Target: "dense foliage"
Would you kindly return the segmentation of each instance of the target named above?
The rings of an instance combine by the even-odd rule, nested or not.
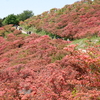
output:
[[[0,17],[0,28],[2,25],[2,19]]]
[[[16,25],[20,24],[19,23],[19,21],[23,21],[33,16],[34,15],[32,11],[27,10],[23,11],[21,14],[13,15],[15,14],[11,14],[6,17],[2,20],[2,24],[5,25],[11,24]]]
[[[0,36],[5,37],[6,37],[6,35],[10,33],[16,29],[11,27],[14,25],[11,24],[9,25],[7,25],[0,27]]]
[[[26,10],[24,11],[23,12],[23,13],[17,15],[19,21],[23,21],[33,16],[34,15],[32,11]]]
[[[20,25],[22,25],[27,28],[34,27],[40,31],[44,30],[45,31],[54,34],[59,35],[61,37],[73,39],[79,38],[83,38],[89,36],[94,36],[92,35],[100,36],[100,1],[98,0],[90,1],[92,0],[84,0],[80,2],[75,2],[74,4],[70,5],[66,5],[62,8],[60,9],[54,8],[49,11],[43,13],[37,16],[34,16],[29,19],[25,20],[24,22],[20,22]]]
[[[4,19],[2,23],[4,24],[2,25],[14,24],[14,25],[18,24],[18,20],[16,16],[17,15],[12,14],[10,15],[9,15]]]
[[[59,39],[52,39],[48,36],[47,35],[43,36],[39,36],[39,35],[33,33],[33,34],[27,37],[23,37],[19,31],[17,30],[13,30],[11,34],[8,34],[6,40],[2,37],[0,37],[0,99],[3,100],[15,100],[100,100],[100,45],[94,47],[93,45],[91,48],[86,49],[87,53],[77,49],[77,45],[73,45],[73,44],[69,45],[70,41],[67,41]]]

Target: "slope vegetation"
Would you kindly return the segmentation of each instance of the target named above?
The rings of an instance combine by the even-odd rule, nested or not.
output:
[[[89,0],[83,0],[85,1],[77,2],[71,5],[67,5],[60,9],[54,8],[49,11],[45,12],[37,16],[31,17],[31,18],[24,21],[25,22],[20,22],[20,26],[21,25],[27,28],[33,27],[37,29],[39,31],[45,31],[54,35],[56,35],[63,38],[68,38],[72,40],[73,39],[77,39],[87,37],[94,36],[92,35],[100,36],[100,1],[98,0],[91,1]]]
[[[5,39],[2,37],[0,37],[0,99],[3,100],[99,100],[100,98],[100,45],[94,46],[90,48],[88,48],[85,53],[84,50],[79,50],[77,49],[77,45],[71,44],[69,45],[70,41],[67,41],[59,39],[51,39],[48,35],[40,36],[36,34],[31,34],[31,35],[27,37],[22,35],[19,30],[14,30],[12,33],[7,35]]]
[[[15,28],[8,25],[1,28],[0,33],[1,31],[0,44],[0,100],[100,100],[100,37],[96,37],[100,35],[100,17],[99,12],[100,14],[100,9],[99,0],[93,1],[84,1],[75,3],[72,5],[68,5],[60,9],[53,9],[49,12],[45,12],[42,14],[28,19],[24,22],[20,22],[21,25],[27,29],[32,27],[36,29],[41,32],[42,30],[51,34],[56,35],[60,37],[73,39],[87,37],[80,40],[71,41],[67,41],[62,39],[53,39],[47,35],[43,35],[43,36],[33,33],[31,35],[27,36],[21,33],[21,31],[15,29]],[[91,38],[92,34],[94,37]],[[86,49],[81,49],[84,47]],[[81,43],[84,42],[84,44]]]

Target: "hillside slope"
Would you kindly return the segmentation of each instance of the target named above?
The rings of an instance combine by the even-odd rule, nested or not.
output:
[[[85,1],[87,0],[81,2],[77,2],[71,5],[67,5],[61,9],[53,9],[49,12],[45,12],[42,14],[28,19],[24,22],[20,22],[20,25],[27,29],[33,28],[37,30],[37,32],[42,32],[49,33],[60,37],[65,38],[65,40],[52,38],[47,35],[43,35],[43,36],[33,33],[30,35],[22,34],[21,30],[17,30],[10,25],[4,26],[0,32],[0,89],[0,100],[100,100],[100,36],[99,38],[100,32],[100,4],[99,0],[89,1],[91,0]],[[66,41],[67,38],[72,39],[78,39],[73,41]]]
[[[24,22],[20,22],[20,26],[21,25],[28,29],[28,28],[32,27],[37,29],[39,31],[45,31],[49,33],[57,35],[63,38],[76,39],[87,37],[94,36],[92,35],[100,36],[100,1],[98,0],[90,1],[92,0],[84,0],[84,1],[73,3],[75,4],[70,5],[66,5],[62,8],[60,9],[54,8],[49,11],[43,13],[37,16],[34,16],[29,19],[25,20]]]

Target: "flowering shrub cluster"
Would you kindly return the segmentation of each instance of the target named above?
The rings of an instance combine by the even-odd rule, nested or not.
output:
[[[79,2],[77,2],[71,5],[67,5],[60,9],[58,9],[54,8],[49,11],[43,13],[37,16],[32,17],[29,19],[28,19],[24,21],[19,24],[29,28],[30,27],[35,27],[39,31],[43,30],[52,34],[58,35],[59,36],[63,38],[64,37],[72,39],[81,38],[89,36],[94,36],[92,35],[100,36],[100,4],[99,0],[83,0]]]
[[[10,25],[6,25],[2,27],[0,27],[0,36],[4,37],[5,35],[6,37],[6,33],[4,32],[11,32],[12,31],[12,27],[13,25],[11,23]]]
[[[16,35],[18,35],[22,33],[20,30],[14,30],[13,34],[14,33]]]
[[[91,43],[91,47],[87,47],[87,49],[83,50],[77,48],[77,45],[71,44],[70,45],[71,41],[67,41],[60,39],[51,39],[48,35],[41,36],[34,33],[27,37],[22,35],[20,31],[15,29],[11,27],[13,25],[8,25],[3,27],[3,30],[1,31],[12,32],[5,37],[7,38],[0,37],[0,100],[100,100],[100,45],[92,44]],[[78,38],[89,37],[93,35],[100,36],[100,4],[99,0],[93,0],[95,1],[87,0],[83,0],[83,1],[75,3],[71,5],[67,5],[61,9],[55,9],[57,8],[52,9],[48,12],[45,12],[40,15],[32,17],[28,19],[23,22],[20,22],[21,25],[25,25],[27,27],[34,27],[38,29],[38,31],[44,30],[53,34],[57,35],[61,37],[73,39]],[[88,45],[88,43],[90,42],[86,41]]]
[[[0,100],[99,100],[100,98],[100,45],[99,45],[95,47],[89,48],[86,50],[88,52],[82,52],[81,50],[77,50],[77,45],[69,45],[69,41],[67,41],[59,39],[51,39],[48,35],[40,36],[36,34],[31,34],[30,36],[26,37],[20,37],[12,33],[8,35],[7,40],[0,36]]]
[[[14,24],[8,24],[10,25],[5,25],[4,28],[6,31],[7,33],[7,31],[11,31],[11,29],[13,25]]]

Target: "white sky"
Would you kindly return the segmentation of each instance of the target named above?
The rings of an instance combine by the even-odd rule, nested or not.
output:
[[[81,1],[79,0],[0,0],[0,18],[3,18],[11,14],[15,14],[16,15],[21,13],[25,10],[29,10],[33,11],[34,15],[37,15],[43,13],[44,11],[48,11],[53,8],[61,8],[65,6],[67,4],[72,4],[77,1]]]

